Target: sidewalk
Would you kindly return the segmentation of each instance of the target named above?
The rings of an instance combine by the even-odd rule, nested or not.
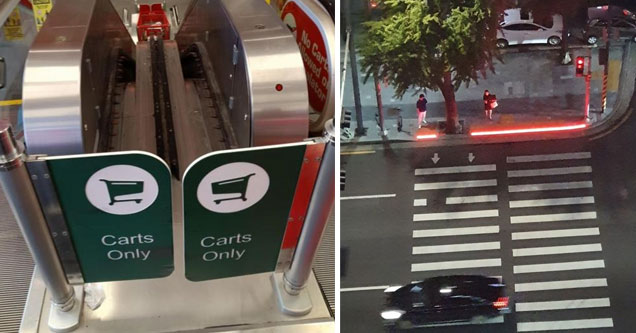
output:
[[[463,126],[463,134],[467,135],[471,130],[475,130],[545,126],[579,122],[584,120],[584,95],[572,95],[565,97],[544,98],[540,99],[526,98],[505,99],[499,100],[499,106],[493,113],[493,121],[486,119],[482,106],[482,101],[469,101],[457,103],[460,122]],[[416,135],[444,134],[439,127],[439,122],[445,121],[445,108],[444,103],[429,103],[427,118],[428,124],[419,129],[417,127],[417,113],[414,105],[393,105],[386,108],[384,114],[385,133],[382,133],[375,119],[377,108],[371,107],[364,107],[362,111],[364,119],[363,123],[367,131],[366,135],[360,136],[347,140],[343,137],[342,142],[345,144],[350,143],[396,141],[417,141]],[[354,107],[345,108],[353,113],[350,130],[353,134],[357,125]],[[403,124],[402,131],[398,131],[398,122],[401,115]],[[600,96],[592,95],[591,101],[600,100]],[[593,123],[598,115],[591,113]],[[590,107],[594,110],[594,104]]]

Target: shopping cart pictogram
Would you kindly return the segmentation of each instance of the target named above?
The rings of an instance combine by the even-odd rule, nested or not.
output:
[[[133,201],[138,204],[141,203],[142,199],[116,199],[118,197],[126,195],[139,194],[143,193],[144,187],[144,181],[115,181],[103,179],[99,180],[105,182],[109,193],[110,201],[109,205],[113,205],[118,202],[129,202]]]
[[[248,187],[250,177],[254,176],[256,173],[252,173],[245,176],[221,181],[217,182],[213,182],[211,185],[213,195],[224,194],[237,194],[238,196],[215,199],[214,202],[219,205],[222,201],[227,201],[241,199],[245,202],[247,200],[246,196],[246,192]]]

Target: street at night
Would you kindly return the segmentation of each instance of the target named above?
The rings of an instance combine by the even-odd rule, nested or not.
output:
[[[636,141],[636,118],[632,113],[636,105],[632,84],[628,95],[619,93],[616,106],[626,110],[610,116],[607,121],[578,133],[579,137],[556,138],[554,134],[535,133],[521,139],[516,135],[491,144],[466,135],[461,138],[445,136],[429,142],[407,143],[388,142],[371,144],[343,145],[340,166],[346,173],[345,189],[341,193],[341,332],[385,332],[380,314],[385,308],[385,288],[437,276],[472,274],[503,277],[512,313],[479,324],[459,323],[432,324],[412,331],[433,332],[513,332],[570,331],[583,329],[587,332],[631,332],[636,322],[631,314],[633,300],[636,296],[636,261],[631,257],[636,251],[636,181],[633,176],[636,154],[632,143]],[[634,62],[632,46],[626,45],[628,59]],[[626,72],[634,71],[630,61]]]

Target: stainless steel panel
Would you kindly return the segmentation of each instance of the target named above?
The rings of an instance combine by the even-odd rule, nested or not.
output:
[[[81,270],[76,253],[60,203],[55,187],[51,178],[47,163],[42,159],[33,158],[26,161],[26,166],[31,177],[31,181],[48,226],[48,228],[67,279],[70,284],[83,284],[84,282]]]
[[[20,0],[4,0],[0,1],[0,24],[4,24],[6,20],[14,9],[18,4]]]
[[[208,332],[232,332],[240,330],[255,330],[255,332],[279,332],[280,327],[295,327],[287,332],[333,332],[333,321],[315,278],[311,275],[307,288],[312,300],[313,308],[308,315],[298,318],[285,315],[278,310],[270,279],[270,273],[256,274],[239,277],[197,282],[188,281],[185,277],[182,210],[181,205],[182,196],[180,183],[173,180],[173,231],[175,270],[172,275],[166,278],[100,283],[105,293],[105,300],[99,308],[91,310],[84,306],[82,317],[82,324],[75,332],[189,332],[193,331]],[[30,311],[37,311],[41,322],[47,322],[50,308],[29,306]],[[21,330],[25,332],[50,332],[44,324],[35,330]],[[36,286],[38,281],[34,278],[31,293],[37,294]],[[29,299],[26,303],[42,302],[41,298]],[[313,327],[324,327],[324,329],[304,330]],[[24,313],[25,316],[33,317],[33,313]],[[326,327],[316,323],[327,323]]]
[[[148,42],[139,42],[136,48],[136,80],[134,88],[127,88],[127,95],[131,94],[130,90],[134,90],[135,95],[133,104],[129,98],[125,98],[125,104],[123,110],[123,115],[120,134],[122,138],[120,150],[140,150],[150,152],[156,155],[156,133],[154,117],[154,107],[151,62],[150,48]]]
[[[44,26],[36,38],[27,58],[24,77],[23,98],[25,137],[28,153],[53,155],[85,153],[94,151],[99,134],[98,129],[99,113],[103,108],[106,93],[109,61],[115,49],[121,48],[127,55],[132,53],[133,44],[120,19],[108,0],[86,0],[79,7],[75,1],[67,0],[57,1]]]
[[[305,75],[302,60],[293,36],[278,17],[275,11],[264,2],[245,0],[198,0],[190,9],[176,38],[179,45],[182,49],[195,42],[203,42],[209,54],[226,104],[230,110],[230,119],[241,147],[255,146],[299,141],[307,137],[308,127],[308,100]],[[282,91],[275,90],[278,84],[282,85]]]

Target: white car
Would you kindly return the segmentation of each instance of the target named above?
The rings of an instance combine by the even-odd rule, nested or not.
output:
[[[500,26],[497,33],[497,47],[504,48],[510,45],[533,44],[547,44],[555,47],[561,43],[562,29],[562,24],[558,24],[558,21],[555,20],[552,29],[529,21],[519,21],[506,23]]]

